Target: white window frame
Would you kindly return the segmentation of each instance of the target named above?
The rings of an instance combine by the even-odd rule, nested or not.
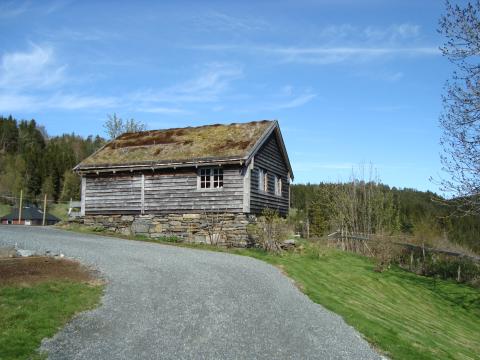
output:
[[[197,177],[197,190],[219,190],[223,189],[224,183],[224,173],[223,168],[217,167],[215,168],[203,168],[199,169]]]
[[[282,178],[280,176],[276,175],[275,176],[275,181],[274,183],[275,187],[274,191],[276,196],[282,196]]]
[[[259,173],[258,186],[259,190],[263,192],[268,193],[268,173],[266,170],[259,168]]]

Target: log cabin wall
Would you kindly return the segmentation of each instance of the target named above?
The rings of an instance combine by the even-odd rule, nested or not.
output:
[[[252,171],[251,178],[250,211],[253,214],[260,214],[264,208],[269,208],[278,210],[281,216],[287,216],[289,208],[289,176],[288,169],[280,149],[279,144],[274,132],[258,151],[254,158],[254,167]],[[268,184],[268,191],[266,192],[259,188],[259,174],[261,169],[267,172]],[[281,196],[275,195],[275,175],[279,176],[282,180],[282,192]]]
[[[224,212],[243,212],[243,176],[240,167],[223,167],[223,189],[198,189],[197,177],[198,169],[157,170],[153,172],[149,171],[144,173],[110,173],[86,177],[85,196],[85,215],[104,214],[138,214],[142,212],[142,180],[144,184],[143,196],[144,200],[143,209],[145,214],[168,213],[197,213],[217,211]]]

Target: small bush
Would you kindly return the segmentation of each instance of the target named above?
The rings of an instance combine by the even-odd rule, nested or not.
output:
[[[179,238],[175,236],[162,236],[164,237],[156,238],[156,240],[157,240],[165,242],[176,243],[180,242],[180,238]]]
[[[287,239],[290,232],[289,227],[285,220],[281,218],[276,210],[267,208],[263,210],[262,215],[258,220],[256,224],[252,224],[247,227],[248,233],[263,250],[270,252],[278,253],[282,251],[281,244],[283,241]]]
[[[394,243],[391,239],[387,237],[383,237],[375,240],[370,243],[370,248],[372,256],[376,259],[376,266],[374,270],[378,272],[382,272],[386,270],[390,269],[391,265],[397,262],[400,256],[401,250]]]

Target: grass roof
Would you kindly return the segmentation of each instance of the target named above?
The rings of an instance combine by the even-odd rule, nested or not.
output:
[[[177,128],[162,130],[154,130],[123,134],[86,159],[77,166],[78,169],[100,166],[131,165],[153,163],[194,162],[198,160],[207,159],[246,158],[254,146],[273,123],[273,121],[264,120],[247,123],[236,123],[225,125],[218,124],[195,127]]]

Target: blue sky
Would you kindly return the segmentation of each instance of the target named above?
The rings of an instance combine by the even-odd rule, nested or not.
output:
[[[108,114],[115,112],[121,117],[142,120],[150,129],[216,123],[241,122],[260,119],[278,119],[291,157],[296,183],[347,180],[352,168],[364,163],[373,163],[382,181],[393,186],[437,190],[437,186],[428,180],[441,174],[438,118],[441,111],[441,92],[446,79],[451,75],[452,67],[439,53],[442,37],[437,33],[438,20],[443,10],[443,2],[438,0],[320,0],[258,1],[257,2],[195,1],[188,2],[128,1],[0,1],[0,114],[36,120],[52,135],[74,132],[83,135],[103,133],[102,125]]]

